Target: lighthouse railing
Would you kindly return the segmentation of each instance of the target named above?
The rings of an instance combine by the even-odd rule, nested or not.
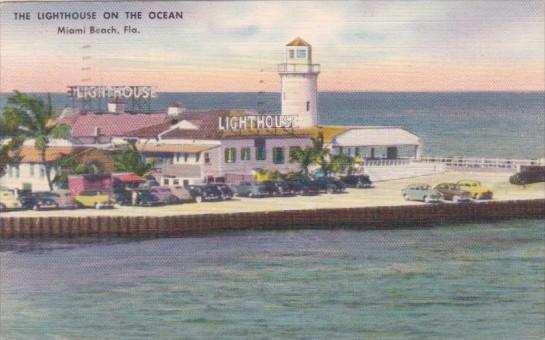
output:
[[[289,73],[293,72],[294,73],[319,73],[320,71],[320,64],[298,64],[288,63],[278,64],[278,72]]]

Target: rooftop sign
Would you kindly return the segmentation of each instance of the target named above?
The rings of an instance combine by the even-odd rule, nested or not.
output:
[[[235,131],[249,129],[256,129],[289,128],[295,128],[296,116],[290,115],[244,115],[246,116],[223,117],[219,117],[218,126],[219,130]]]
[[[155,90],[150,86],[68,86],[68,95],[70,98],[83,99],[110,98],[136,98],[149,99],[157,97]]]

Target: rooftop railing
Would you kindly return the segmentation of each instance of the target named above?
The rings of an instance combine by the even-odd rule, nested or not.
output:
[[[320,64],[300,64],[284,63],[278,65],[278,72],[285,73],[319,73],[320,71]]]

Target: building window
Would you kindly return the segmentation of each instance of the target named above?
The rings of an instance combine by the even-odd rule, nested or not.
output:
[[[243,147],[241,150],[241,160],[246,161],[251,159],[251,151],[250,147]]]
[[[225,159],[225,163],[232,163],[236,162],[236,148],[232,148],[225,148],[224,153],[225,151],[225,156],[224,161]]]
[[[289,58],[292,59],[294,58],[295,54],[294,50],[292,49],[290,49],[289,52]]]
[[[15,177],[18,178],[20,177],[20,170],[19,166],[15,166],[14,169],[15,173]]]
[[[306,111],[308,112],[310,109],[310,101],[307,101],[306,104]]]
[[[284,153],[284,148],[280,147],[276,147],[274,148],[273,149],[273,163],[276,164],[282,164],[285,162]]]
[[[204,162],[205,164],[209,164],[210,162],[210,158],[209,153],[204,153]]]
[[[176,155],[176,162],[179,162],[180,160],[180,155],[178,152]]]
[[[195,161],[197,164],[200,160],[200,157],[201,153],[199,152],[197,153],[195,153]]]
[[[173,179],[173,185],[178,185],[179,184],[179,180],[176,178],[177,179]]]
[[[188,159],[188,153],[184,153],[184,162],[187,163]]]
[[[265,145],[261,145],[256,147],[256,159],[257,161],[261,161],[266,160],[266,150]]]
[[[298,49],[297,52],[297,58],[306,58],[306,50],[304,49]]]
[[[44,165],[40,165],[39,170],[40,168],[40,178],[44,178],[46,173],[46,170]]]
[[[169,185],[169,179],[165,178],[164,180],[163,178],[163,184],[165,185]]]
[[[355,156],[360,156],[360,149],[361,148],[357,147],[355,149]]]
[[[29,164],[29,175],[32,177],[34,177],[35,173],[35,164],[31,163],[33,164]]]

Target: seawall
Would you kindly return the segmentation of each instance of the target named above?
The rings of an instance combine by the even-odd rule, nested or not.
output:
[[[480,203],[412,205],[406,206],[317,209],[216,214],[160,216],[108,216],[106,210],[102,216],[62,217],[57,216],[39,217],[0,217],[0,239],[17,238],[82,237],[158,237],[240,230],[261,229],[274,229],[281,230],[288,229],[325,227],[330,228],[355,228],[359,229],[400,228],[426,226],[451,222],[464,222],[484,220],[500,220],[520,218],[545,218],[545,199],[534,200],[494,201]]]

